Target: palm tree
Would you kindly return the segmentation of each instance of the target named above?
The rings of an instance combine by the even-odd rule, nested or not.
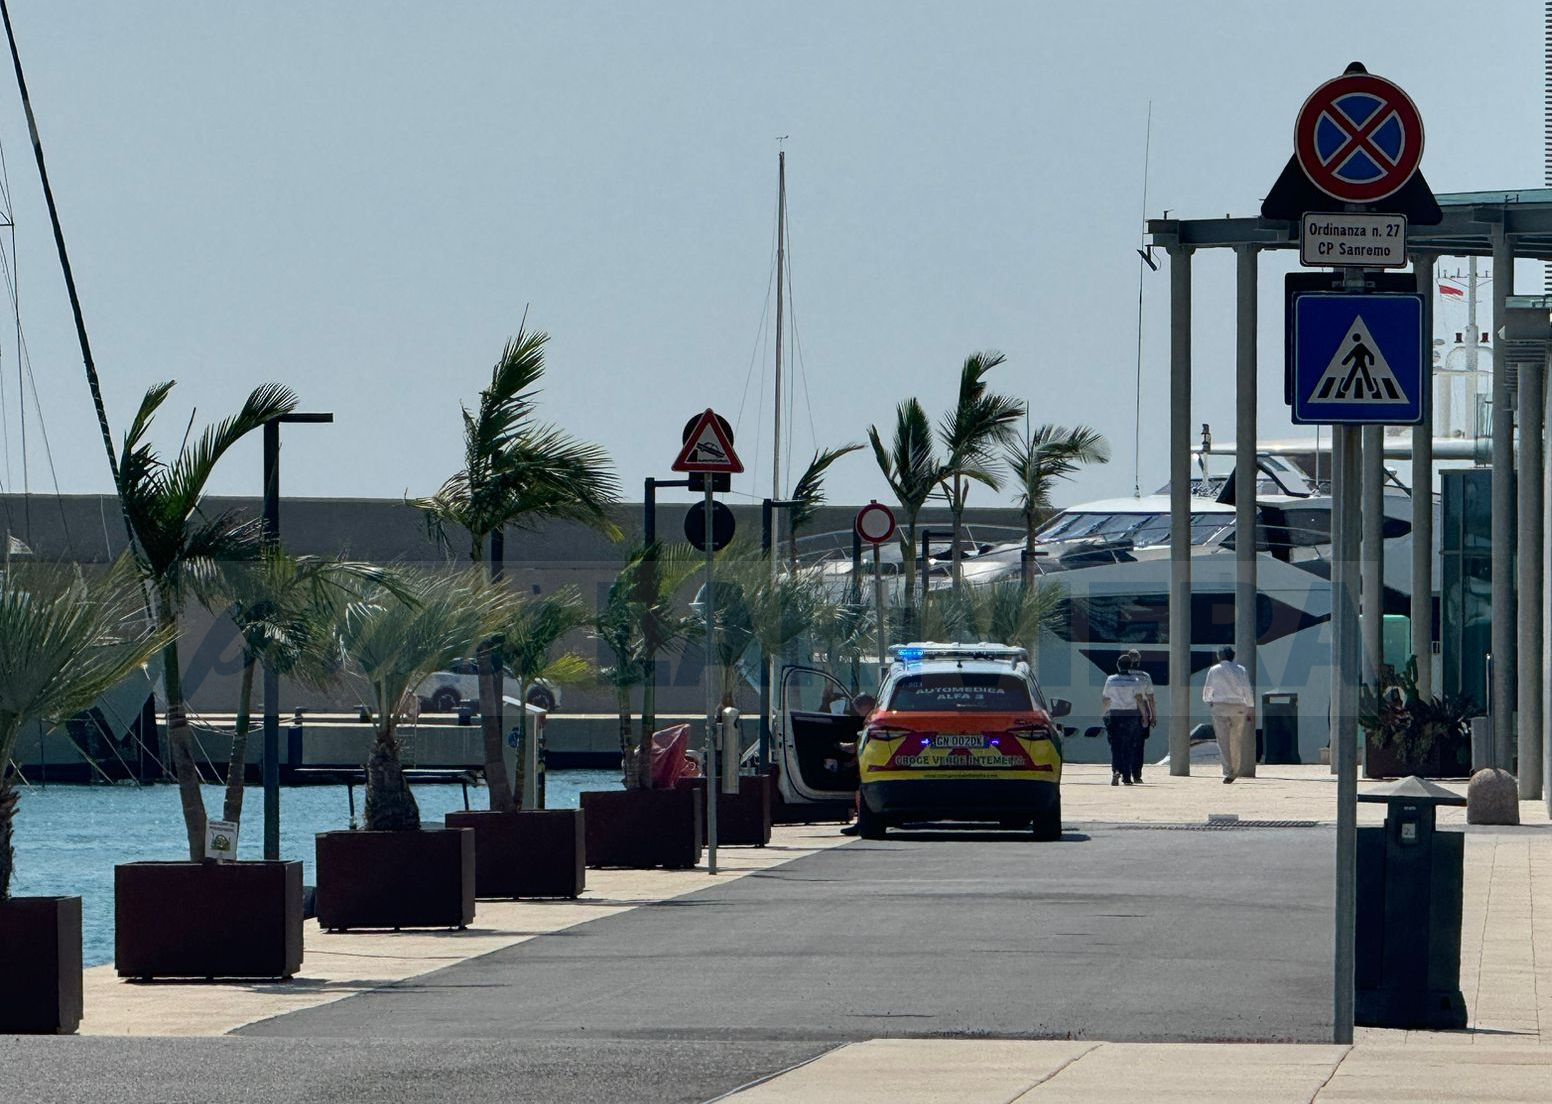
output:
[[[183,696],[178,651],[178,625],[187,597],[213,593],[223,564],[257,557],[260,546],[260,524],[233,511],[208,516],[200,509],[205,488],[219,460],[239,439],[294,408],[298,399],[290,389],[270,383],[253,390],[238,413],[207,428],[191,445],[186,438],[170,465],[161,459],[147,439],[152,421],[174,384],[168,381],[149,388],[124,439],[120,463],[120,493],[137,544],[135,561],[152,599],[156,620],[164,635],[163,668],[168,737],[192,861],[203,859],[206,818]]]
[[[932,639],[986,641],[1024,647],[1033,658],[1037,653],[1042,630],[1057,628],[1066,616],[1066,594],[1061,587],[1049,582],[1028,586],[1012,579],[986,584],[968,586],[945,595],[923,612],[923,636]]]
[[[1046,423],[1029,432],[1023,441],[1014,441],[1007,446],[1005,458],[1016,486],[1016,501],[1022,513],[1026,530],[1023,570],[1025,578],[1031,577],[1036,531],[1052,511],[1051,497],[1057,481],[1072,478],[1083,464],[1108,462],[1110,457],[1109,444],[1099,431],[1084,425],[1067,427]]]
[[[797,560],[797,547],[799,532],[811,522],[826,502],[823,485],[824,478],[829,468],[839,459],[862,448],[862,444],[851,443],[835,448],[817,450],[793,489],[788,513],[790,538],[790,562],[795,568]]]
[[[700,619],[680,604],[680,593],[696,568],[696,553],[687,545],[655,542],[634,548],[611,586],[592,623],[592,636],[612,654],[614,661],[600,672],[601,678],[615,689],[620,721],[620,734],[627,784],[649,789],[651,774],[650,755],[646,753],[655,723],[654,680],[647,678],[662,652],[681,647],[700,633]],[[644,682],[640,740],[633,739],[631,690]]]
[[[549,335],[521,327],[492,368],[490,385],[481,391],[476,411],[463,408],[465,463],[434,495],[410,503],[423,511],[432,534],[444,543],[448,526],[464,528],[470,538],[470,559],[474,564],[488,563],[490,579],[499,580],[503,573],[505,529],[545,518],[571,520],[600,529],[617,540],[618,530],[608,515],[621,492],[606,451],[600,446],[576,440],[557,427],[535,421],[537,386],[544,372],[544,349]],[[500,640],[481,641],[476,649],[485,768],[492,809],[509,810],[515,807],[502,756],[502,702],[498,676]]]
[[[592,663],[572,651],[554,655],[555,647],[567,634],[587,623],[588,613],[577,588],[567,586],[546,597],[516,596],[502,611],[498,626],[504,663],[516,682],[518,702],[526,702],[529,688],[541,681],[557,686],[578,685],[595,675]],[[516,792],[522,794],[525,762],[524,747],[527,739],[526,710],[520,708],[517,721],[518,743]]]
[[[334,629],[350,601],[360,599],[372,585],[391,585],[389,573],[374,565],[310,556],[293,556],[272,545],[265,548],[257,562],[243,562],[224,572],[219,587],[225,610],[237,627],[243,648],[239,697],[223,812],[224,820],[240,823],[244,796],[244,779],[255,673],[259,666],[317,689],[333,681],[342,669]]]
[[[19,731],[36,722],[58,722],[83,709],[164,648],[171,639],[166,630],[152,630],[145,620],[134,565],[122,557],[101,580],[88,584],[74,574],[5,562],[0,577],[0,902],[8,898],[14,860],[12,844],[13,821],[20,797],[5,766],[11,762]]]
[[[985,379],[990,370],[1003,363],[1006,357],[996,352],[976,352],[967,357],[962,367],[957,402],[939,423],[939,436],[946,455],[939,476],[952,516],[952,571],[955,590],[962,585],[962,550],[960,544],[964,513],[971,484],[978,482],[993,490],[1000,489],[1001,468],[998,449],[1013,438],[1014,423],[1025,414],[1022,401],[990,392]]]
[[[420,824],[418,807],[403,777],[397,730],[400,714],[415,687],[430,674],[462,656],[494,628],[499,601],[494,589],[477,570],[460,576],[415,572],[402,574],[394,588],[379,586],[365,599],[350,603],[339,626],[340,649],[351,667],[368,685],[373,712],[374,742],[366,764],[365,827],[369,830],[416,830]]]
[[[905,578],[903,611],[909,632],[915,619],[914,613],[917,534],[920,512],[938,488],[941,470],[929,421],[918,399],[910,398],[897,405],[896,420],[890,445],[886,450],[877,427],[870,426],[868,433],[878,465],[901,509],[899,535]]]

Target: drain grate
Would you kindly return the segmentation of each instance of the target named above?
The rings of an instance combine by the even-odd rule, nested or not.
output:
[[[1221,831],[1226,830],[1284,828],[1310,828],[1319,827],[1319,822],[1312,820],[1216,820],[1205,823],[1121,824],[1114,827],[1123,830]]]

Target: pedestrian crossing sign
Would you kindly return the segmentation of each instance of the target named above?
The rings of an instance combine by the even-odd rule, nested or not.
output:
[[[1426,345],[1424,340],[1422,296],[1411,294],[1332,294],[1310,293],[1293,297],[1293,421],[1297,424],[1418,424],[1422,419]]]

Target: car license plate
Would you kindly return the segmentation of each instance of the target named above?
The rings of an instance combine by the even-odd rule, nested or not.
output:
[[[984,749],[987,745],[985,734],[964,734],[937,734],[933,736],[931,746],[935,749],[945,750],[972,749]]]

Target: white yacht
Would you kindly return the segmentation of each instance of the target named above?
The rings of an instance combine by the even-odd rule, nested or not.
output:
[[[1067,757],[1076,761],[1098,761],[1109,757],[1099,717],[1100,690],[1122,652],[1136,648],[1157,689],[1161,716],[1169,710],[1168,616],[1170,509],[1167,488],[1155,495],[1089,502],[1065,508],[1039,531],[1033,569],[1067,593],[1069,611],[1055,630],[1043,634],[1034,665],[1045,692],[1073,701]],[[1301,762],[1315,762],[1329,738],[1330,666],[1330,497],[1328,491],[1291,457],[1263,454],[1258,463],[1257,692],[1298,694],[1298,749]],[[1233,643],[1235,581],[1233,475],[1216,476],[1199,455],[1192,519],[1191,695],[1199,703],[1202,682],[1219,646]],[[1403,618],[1409,616],[1411,563],[1411,494],[1391,477],[1384,492],[1385,614]],[[1022,541],[992,548],[964,564],[965,579],[974,585],[1020,575],[1023,547]],[[1149,757],[1163,757],[1167,742],[1157,738],[1148,745]]]

